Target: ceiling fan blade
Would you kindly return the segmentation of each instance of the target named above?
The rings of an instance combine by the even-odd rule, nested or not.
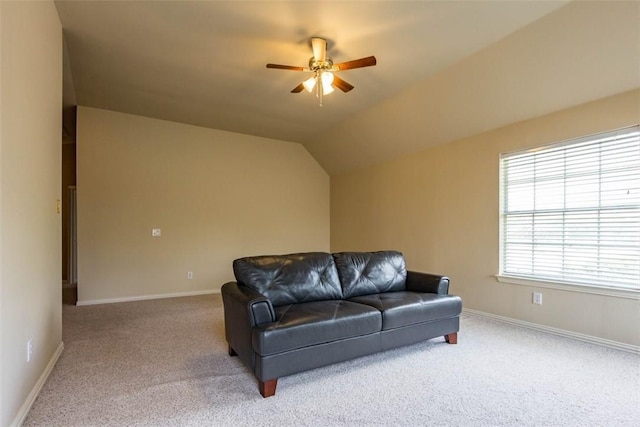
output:
[[[304,67],[294,66],[285,65],[277,64],[273,64],[269,63],[265,65],[267,68],[278,69],[288,70],[299,71],[304,71]]]
[[[318,62],[322,62],[326,61],[326,57],[327,43],[325,39],[317,37],[311,38],[311,42],[314,58]]]
[[[348,92],[354,88],[354,86],[335,75],[334,75],[332,84],[344,92]]]
[[[377,62],[375,56],[371,56],[363,58],[349,61],[334,65],[334,69],[341,71],[350,69],[359,68],[376,65]]]
[[[299,93],[304,89],[304,85],[301,83],[297,86],[292,90],[291,89],[291,93]]]

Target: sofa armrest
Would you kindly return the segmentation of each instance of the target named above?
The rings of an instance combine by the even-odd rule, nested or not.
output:
[[[275,313],[272,304],[267,298],[251,289],[236,282],[229,282],[222,285],[221,292],[224,306],[225,334],[227,342],[233,349],[249,366],[253,366],[252,361],[252,347],[251,343],[253,327],[275,321]]]
[[[240,313],[234,313],[241,317],[247,316],[247,321],[251,327],[275,321],[275,313],[271,302],[261,294],[254,291],[247,287],[235,282],[228,282],[223,285],[221,290],[226,317],[228,307],[233,311],[238,308]]]
[[[449,288],[449,277],[432,274],[412,271],[407,271],[406,285],[406,289],[410,291],[429,293],[434,293],[444,295],[448,294]]]

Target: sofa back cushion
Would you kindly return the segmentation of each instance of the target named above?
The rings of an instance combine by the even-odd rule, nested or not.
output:
[[[248,257],[237,259],[233,262],[234,273],[237,281],[267,297],[274,306],[312,301],[338,299],[342,299],[342,291],[333,257],[327,253],[301,253],[297,254]]]
[[[345,252],[333,254],[342,287],[343,298],[347,298],[384,292],[405,290],[405,285],[407,273],[405,261],[402,253],[395,251],[381,251],[379,252]]]

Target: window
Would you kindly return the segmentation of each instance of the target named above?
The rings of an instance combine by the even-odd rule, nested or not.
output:
[[[530,150],[501,155],[501,276],[610,288],[640,290],[640,127],[627,128]]]

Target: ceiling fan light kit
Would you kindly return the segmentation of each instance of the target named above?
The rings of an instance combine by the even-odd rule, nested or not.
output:
[[[308,68],[302,67],[267,63],[266,68],[280,69],[296,71],[313,72],[312,76],[294,88],[290,93],[299,93],[304,89],[311,93],[315,90],[316,97],[319,99],[319,105],[323,106],[323,96],[332,93],[336,87],[346,93],[355,87],[340,78],[333,73],[350,69],[359,68],[376,65],[376,58],[373,56],[350,61],[334,65],[333,60],[326,57],[327,43],[325,39],[318,37],[314,37],[310,39],[313,52],[313,57],[310,58]]]

